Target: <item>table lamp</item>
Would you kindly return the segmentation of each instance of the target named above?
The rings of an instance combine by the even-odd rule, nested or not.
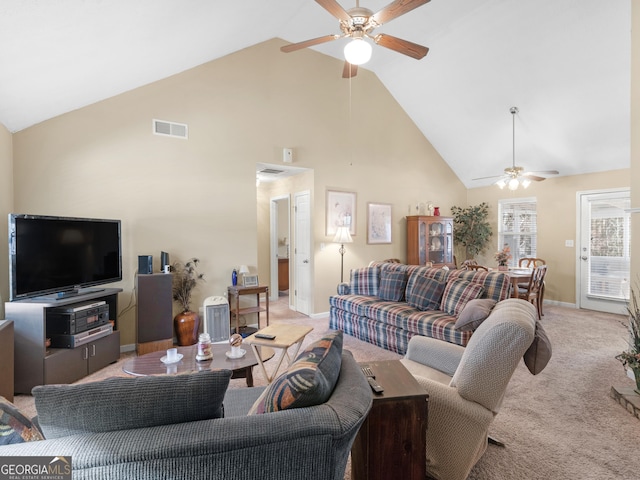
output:
[[[339,226],[334,237],[333,242],[334,243],[342,244],[341,245],[339,252],[341,256],[341,284],[343,281],[343,263],[345,250],[344,245],[346,243],[352,243],[353,241],[349,231],[349,226]]]
[[[250,273],[249,269],[247,265],[240,265],[239,270],[239,275],[240,273],[243,277],[243,281],[242,283],[244,286],[244,275]]]

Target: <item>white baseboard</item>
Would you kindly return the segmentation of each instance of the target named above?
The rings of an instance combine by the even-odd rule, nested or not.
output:
[[[120,352],[123,353],[131,352],[136,350],[136,345],[134,344],[128,344],[126,345],[121,345],[120,348]]]

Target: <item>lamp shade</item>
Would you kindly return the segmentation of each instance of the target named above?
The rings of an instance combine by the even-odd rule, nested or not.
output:
[[[247,265],[241,265],[239,269],[239,273],[241,274],[245,274],[250,273],[249,269]]]
[[[342,226],[337,228],[336,234],[333,240],[334,243],[344,244],[347,243],[352,243],[353,241],[349,231],[349,226]]]
[[[355,38],[344,47],[344,53],[346,61],[353,65],[360,65],[369,61],[372,54],[372,46],[362,38]]]

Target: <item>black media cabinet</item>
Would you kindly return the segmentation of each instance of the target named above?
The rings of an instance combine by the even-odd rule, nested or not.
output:
[[[120,333],[117,329],[117,298],[121,288],[106,288],[93,291],[84,292],[74,296],[62,298],[34,298],[5,303],[5,315],[7,319],[13,320],[15,329],[15,380],[14,389],[15,393],[30,394],[33,387],[39,385],[61,383],[71,383],[118,360],[120,353]],[[109,319],[115,321],[114,330],[111,334],[75,348],[46,348],[46,318],[49,309],[62,306],[73,306],[90,300],[106,302],[109,307]]]

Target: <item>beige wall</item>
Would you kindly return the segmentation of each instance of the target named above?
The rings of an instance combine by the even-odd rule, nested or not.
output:
[[[352,84],[341,78],[342,62],[307,49],[288,56],[278,51],[283,42],[274,39],[180,74],[41,123],[13,135],[14,180],[14,211],[25,213],[114,218],[122,219],[123,241],[124,292],[120,297],[121,309],[131,300],[138,254],[153,254],[156,271],[161,249],[170,253],[172,261],[198,256],[207,280],[195,297],[194,308],[208,295],[222,295],[230,281],[231,269],[243,263],[253,266],[264,279],[263,250],[269,246],[258,235],[258,220],[268,218],[256,199],[255,162],[280,163],[284,146],[296,149],[295,165],[314,169],[312,202],[313,250],[313,313],[328,311],[328,298],[339,279],[339,256],[333,244],[320,252],[320,243],[332,240],[324,235],[324,207],[326,186],[355,191],[358,195],[357,237],[345,256],[345,269],[359,266],[372,259],[391,256],[404,257],[403,217],[409,204],[436,198],[443,206],[463,203],[466,193],[464,187],[375,76],[362,68]],[[394,244],[382,246],[366,245],[366,204],[369,200],[394,204]],[[152,118],[189,124],[188,141],[151,135]],[[135,342],[135,308],[121,318],[122,344]]]
[[[4,318],[4,301],[8,301],[8,254],[7,239],[8,235],[7,222],[7,216],[13,209],[13,158],[12,136],[1,123],[0,126],[0,319]]]
[[[576,230],[577,226],[576,196],[577,192],[612,188],[629,188],[629,169],[592,174],[551,178],[539,183],[535,182],[527,189],[514,191],[502,190],[494,186],[468,190],[468,201],[471,206],[486,201],[490,206],[490,221],[494,234],[487,252],[478,258],[482,264],[495,265],[494,253],[498,250],[497,227],[498,200],[508,198],[535,197],[537,204],[537,256],[546,260],[550,268],[545,281],[546,285],[545,299],[570,304],[576,304],[576,263],[577,253],[575,247],[565,247],[565,240],[573,240],[577,246]]]

